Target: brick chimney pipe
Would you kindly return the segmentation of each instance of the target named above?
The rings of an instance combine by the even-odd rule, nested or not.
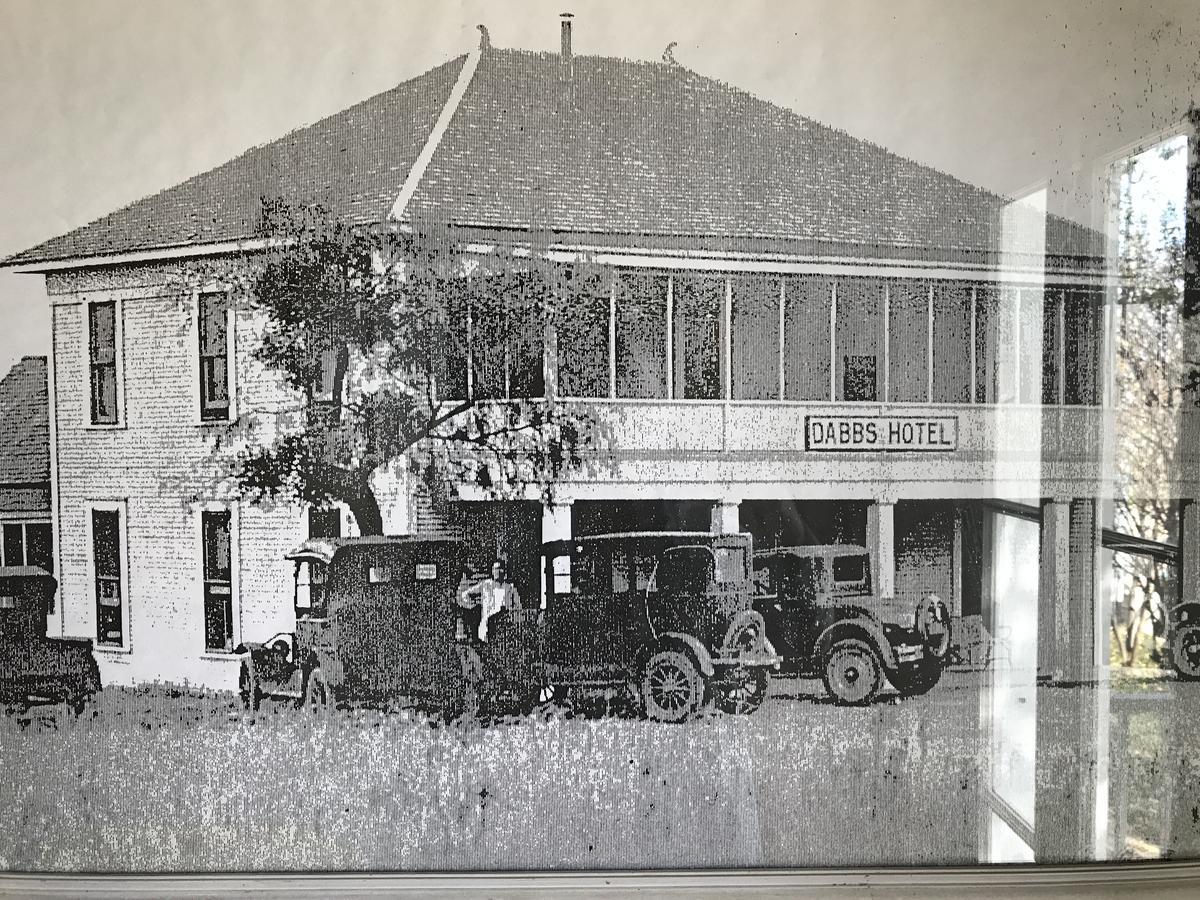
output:
[[[571,19],[574,17],[572,13],[567,12],[560,15],[561,23],[561,56],[563,61],[570,61],[572,58],[572,44]]]

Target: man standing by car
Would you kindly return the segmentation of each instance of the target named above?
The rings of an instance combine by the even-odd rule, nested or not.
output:
[[[508,581],[504,560],[496,559],[492,564],[490,577],[459,591],[459,604],[467,608],[480,607],[480,615],[477,636],[480,641],[486,642],[488,637],[489,620],[502,610],[517,611],[522,609],[520,596],[515,586]]]

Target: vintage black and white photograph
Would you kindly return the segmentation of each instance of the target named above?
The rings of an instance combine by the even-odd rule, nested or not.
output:
[[[0,0],[0,870],[29,873],[478,872],[880,868],[1194,860],[1200,856],[1200,12],[1197,0],[602,2]]]

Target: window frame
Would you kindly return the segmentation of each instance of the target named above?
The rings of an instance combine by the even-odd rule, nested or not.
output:
[[[49,565],[44,567],[51,575],[55,575],[54,556],[54,549],[55,545],[53,524],[49,519],[39,518],[5,518],[0,521],[0,565],[6,566],[21,565],[35,565],[29,562],[29,531],[31,526],[43,526],[48,529],[50,537],[50,547],[51,551]],[[20,561],[14,563],[8,558],[7,547],[3,529],[16,526],[21,528],[21,542],[22,552]],[[52,597],[51,602],[51,612],[54,606]]]
[[[129,585],[129,556],[128,501],[123,499],[113,500],[90,499],[85,502],[86,562],[87,588],[91,611],[94,617],[92,631],[95,636],[95,648],[98,652],[115,653],[130,653],[132,649]],[[99,612],[100,600],[97,589],[97,573],[96,569],[94,516],[95,512],[116,513],[118,517],[118,581],[120,592],[121,640],[118,644],[101,640]]]
[[[206,513],[227,513],[229,517],[230,576],[229,585],[229,613],[230,629],[229,648],[236,647],[242,639],[240,591],[240,523],[239,508],[236,503],[201,502],[194,507],[194,536],[196,551],[195,559],[197,608],[200,612],[199,625],[199,636],[202,657],[225,659],[235,655],[232,651],[208,646],[206,631],[207,594],[206,555],[204,520]]]
[[[194,362],[194,376],[193,380],[195,420],[198,425],[227,424],[237,420],[235,371],[236,347],[236,313],[233,307],[231,290],[221,285],[209,285],[194,292],[192,322],[193,326],[192,343]],[[226,404],[222,414],[213,414],[206,408],[205,397],[204,362],[207,356],[203,351],[204,326],[203,307],[205,297],[224,296],[225,300],[224,318],[225,344]]]
[[[124,300],[121,296],[102,295],[82,300],[82,338],[81,345],[83,380],[87,388],[83,422],[85,428],[99,430],[123,429],[126,423],[126,414],[124,382]],[[112,421],[97,421],[95,417],[93,366],[108,364],[93,362],[92,346],[93,324],[93,307],[110,304],[113,308],[113,359],[111,363],[114,371],[115,412]]]

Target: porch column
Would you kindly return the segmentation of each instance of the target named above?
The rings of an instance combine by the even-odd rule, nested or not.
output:
[[[1068,629],[1069,623],[1070,500],[1063,498],[1056,498],[1043,503],[1042,510],[1040,553],[1039,600],[1037,638],[1038,643],[1037,666],[1038,680],[1056,682],[1065,677],[1064,659],[1069,641]]]
[[[1035,828],[1035,860],[1040,863],[1063,863],[1096,859],[1104,853],[1107,831],[1107,740],[1108,692],[1098,677],[1101,639],[1107,636],[1097,577],[1101,530],[1095,500],[1055,498],[1043,504],[1038,622],[1038,686],[1036,691]]]
[[[878,595],[881,599],[895,597],[895,562],[894,501],[889,499],[880,499],[871,504],[867,511],[867,540],[868,548],[873,558],[873,568]]]
[[[1179,597],[1168,597],[1168,605],[1173,606],[1178,602],[1194,602],[1200,598],[1200,502],[1193,500],[1182,502],[1181,515],[1179,584]]]
[[[552,504],[543,503],[541,532],[543,543],[550,541],[568,539],[572,537],[572,502],[560,500]],[[540,598],[540,607],[545,609],[547,586],[544,559],[539,564],[541,589]]]
[[[724,499],[714,504],[711,512],[710,529],[713,534],[732,534],[740,532],[740,500]]]

